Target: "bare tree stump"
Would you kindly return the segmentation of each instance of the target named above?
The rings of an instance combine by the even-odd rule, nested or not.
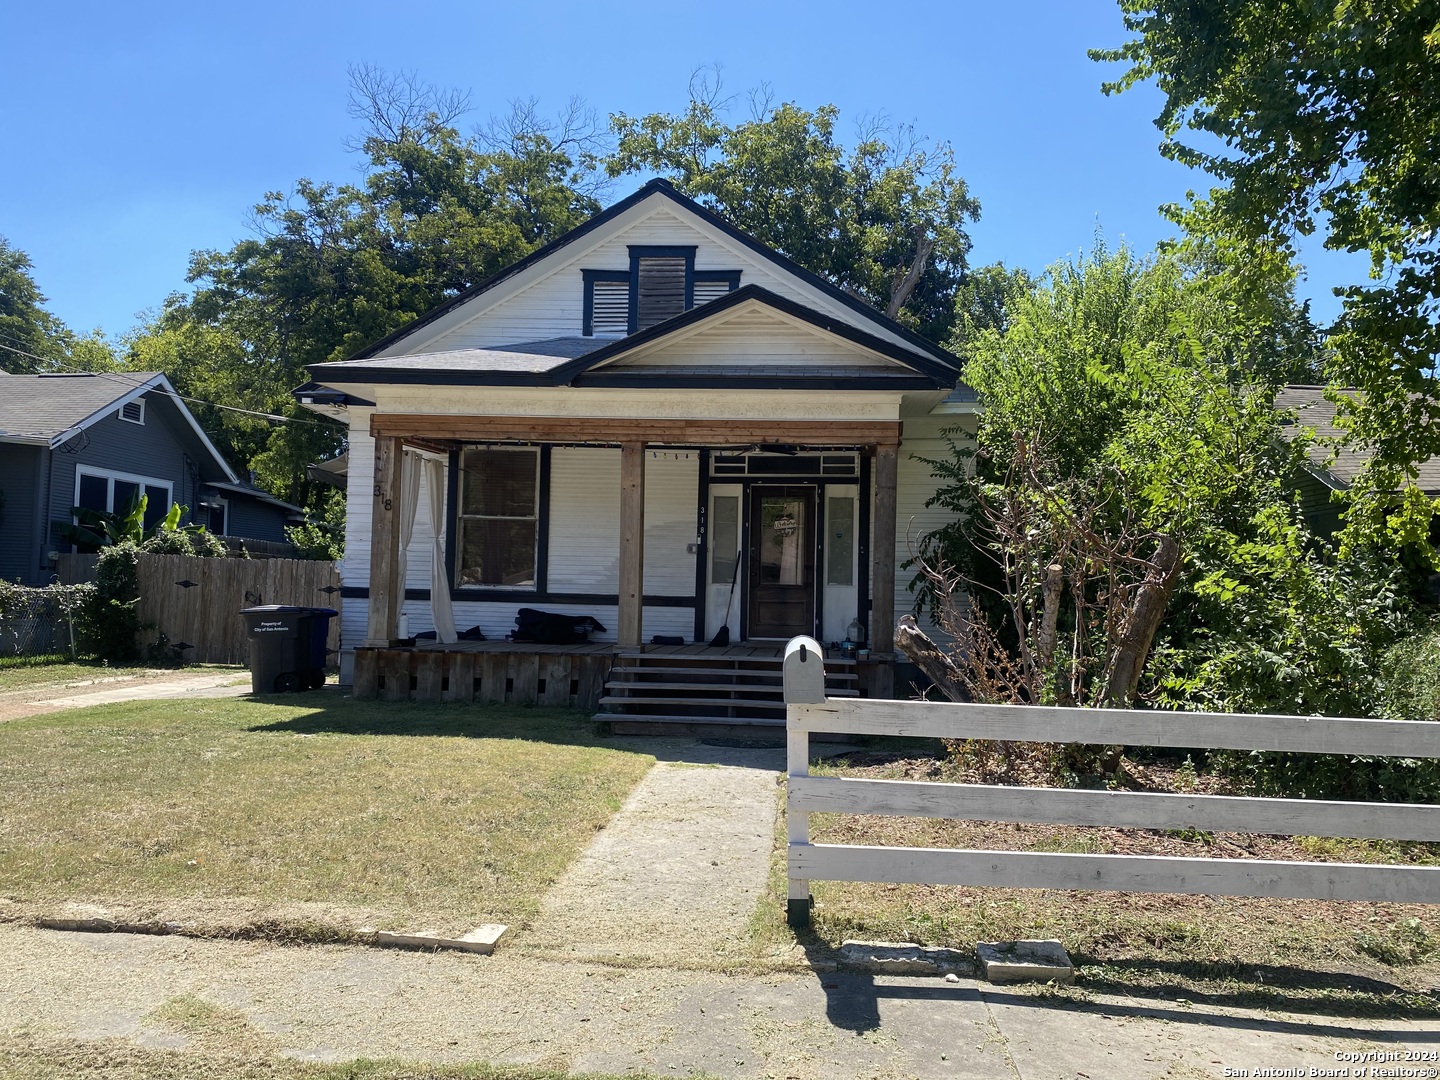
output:
[[[895,628],[895,647],[917,665],[924,674],[952,701],[965,702],[971,701],[959,668],[942,649],[921,630],[913,616],[907,614],[900,619]]]

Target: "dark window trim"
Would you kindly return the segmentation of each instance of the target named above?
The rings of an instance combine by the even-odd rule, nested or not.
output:
[[[698,454],[697,536],[696,551],[694,640],[697,644],[705,641],[705,619],[709,593],[707,588],[708,572],[708,512],[710,477],[710,451],[703,448]]]
[[[545,594],[548,590],[548,559],[550,520],[551,456],[551,445],[540,445],[539,471],[537,501],[536,576],[536,591]]]
[[[870,633],[870,541],[872,482],[872,457],[865,453],[860,459],[859,519],[857,525],[857,541],[858,547],[857,564],[857,616],[866,630],[866,641],[872,640]]]
[[[592,270],[582,270],[584,289],[582,324],[582,336],[594,336],[593,320],[594,286],[596,282],[630,283],[632,275],[626,271]]]
[[[693,307],[694,263],[698,245],[681,246],[677,245],[628,245],[630,268],[629,274],[630,288],[628,334],[635,334],[638,329],[638,308],[640,261],[645,258],[681,258],[685,260],[685,279],[683,304],[681,314],[690,311]]]
[[[726,270],[696,270],[691,273],[692,282],[702,282],[706,283],[719,282],[724,282],[728,283],[730,291],[736,291],[740,286],[742,271],[736,270],[732,271]]]
[[[464,449],[505,446],[512,449],[535,449],[539,451],[539,470],[537,492],[535,589],[525,591],[538,595],[545,589],[548,581],[548,537],[550,513],[549,500],[551,484],[551,447],[548,443],[539,445],[491,443],[467,443],[451,450],[448,487],[449,509],[447,516],[447,570],[452,597],[482,598],[508,591],[496,586],[458,586],[458,525],[462,509],[459,494],[459,464]],[[518,595],[520,591],[508,590]]]

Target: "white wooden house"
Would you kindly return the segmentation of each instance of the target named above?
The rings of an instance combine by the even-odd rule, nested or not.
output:
[[[616,697],[573,664],[566,680],[554,649],[498,650],[542,655],[538,662],[462,657],[486,649],[454,641],[454,628],[479,627],[492,642],[505,638],[522,607],[593,618],[603,626],[586,655],[637,657],[658,636],[683,640],[692,659],[723,625],[757,657],[799,632],[838,642],[856,618],[866,629],[871,658],[852,681],[884,693],[895,618],[911,609],[910,539],[940,523],[925,503],[936,487],[924,459],[946,453],[941,431],[972,425],[973,399],[958,383],[955,358],[749,237],[657,180],[519,263],[451,300],[349,360],[312,366],[313,382],[296,392],[308,406],[346,418],[350,429],[343,670],[363,693],[509,697],[587,705]],[[436,630],[439,642],[407,656],[395,644],[408,634]],[[667,698],[675,717],[696,713]]]

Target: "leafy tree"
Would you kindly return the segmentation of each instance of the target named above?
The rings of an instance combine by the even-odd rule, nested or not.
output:
[[[948,347],[962,358],[966,357],[969,342],[985,331],[993,329],[1003,334],[1009,323],[1009,311],[1018,299],[1028,293],[1035,283],[1031,275],[1023,269],[1007,269],[1001,261],[966,273],[956,290],[954,327]]]
[[[1169,211],[1194,236],[1234,249],[1290,252],[1296,236],[1322,231],[1327,248],[1370,254],[1373,281],[1341,290],[1343,313],[1331,331],[1329,380],[1365,391],[1350,413],[1351,438],[1374,454],[1352,490],[1348,549],[1368,539],[1427,543],[1435,507],[1413,487],[1416,463],[1440,453],[1440,210],[1440,12],[1431,0],[1230,0],[1197,5],[1187,0],[1119,0],[1132,40],[1117,49],[1092,51],[1092,58],[1131,65],[1106,91],[1122,91],[1154,79],[1166,98],[1157,122],[1167,138],[1161,149],[1168,157],[1209,171],[1219,182],[1209,195]]]
[[[720,96],[718,80],[696,79],[686,111],[677,114],[611,115],[611,125],[618,144],[604,162],[610,177],[647,171],[669,177],[679,190],[716,210],[739,227],[840,287],[938,342],[947,339],[954,317],[954,300],[972,243],[965,226],[979,217],[979,205],[956,170],[953,147],[944,143],[928,150],[910,129],[872,121],[864,125],[848,151],[835,136],[839,110],[828,104],[811,111],[794,104],[753,99],[753,118],[733,125],[724,120],[727,103]]]
[[[0,237],[0,370],[15,374],[27,374],[58,370],[115,370],[117,363],[109,344],[98,331],[82,337],[72,332],[63,322],[44,307],[46,299],[33,278],[31,261],[25,253],[11,246],[4,237]]]
[[[924,561],[976,583],[969,619],[985,621],[978,639],[993,672],[999,650],[1008,650],[1028,679],[1022,699],[1118,703],[1129,699],[1116,671],[1135,677],[1128,690],[1150,699],[1210,708],[1292,712],[1368,712],[1378,707],[1375,671],[1380,653],[1405,627],[1404,606],[1384,565],[1355,557],[1339,564],[1307,533],[1290,486],[1304,459],[1304,439],[1283,439],[1268,373],[1283,365],[1276,334],[1230,300],[1225,275],[1197,275],[1177,256],[1143,260],[1102,250],[1075,263],[1056,266],[1036,287],[1009,298],[1004,327],[989,327],[970,339],[965,377],[984,397],[975,450],[933,463],[943,483],[934,501],[954,511],[957,521],[926,538]],[[1147,588],[1166,603],[1143,607],[1137,602]],[[931,597],[943,599],[947,588],[931,576]],[[1179,558],[1164,559],[1167,542]]]
[[[337,185],[301,179],[291,193],[271,192],[252,212],[257,234],[226,251],[197,252],[190,269],[193,292],[170,297],[159,314],[126,344],[131,368],[165,370],[181,394],[284,418],[282,422],[199,404],[196,413],[227,457],[254,471],[261,486],[288,500],[306,505],[319,496],[303,473],[305,464],[334,454],[344,433],[298,406],[289,392],[306,379],[306,365],[345,357],[510,264],[599,211],[598,201],[580,189],[593,161],[580,120],[549,127],[524,107],[482,136],[464,137],[451,125],[467,104],[463,97],[425,85],[412,76],[359,67],[351,71],[351,112],[367,126],[355,146],[368,159],[369,171],[360,184]]]

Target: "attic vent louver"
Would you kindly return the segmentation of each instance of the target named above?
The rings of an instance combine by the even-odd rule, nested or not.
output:
[[[686,283],[687,259],[683,257],[643,257],[638,260],[638,283],[636,299],[636,330],[642,330],[686,311]]]
[[[597,334],[623,335],[627,332],[629,315],[629,281],[599,281],[593,283],[592,333]]]
[[[120,419],[131,423],[144,425],[144,402],[141,398],[125,403],[121,408],[119,414]]]

